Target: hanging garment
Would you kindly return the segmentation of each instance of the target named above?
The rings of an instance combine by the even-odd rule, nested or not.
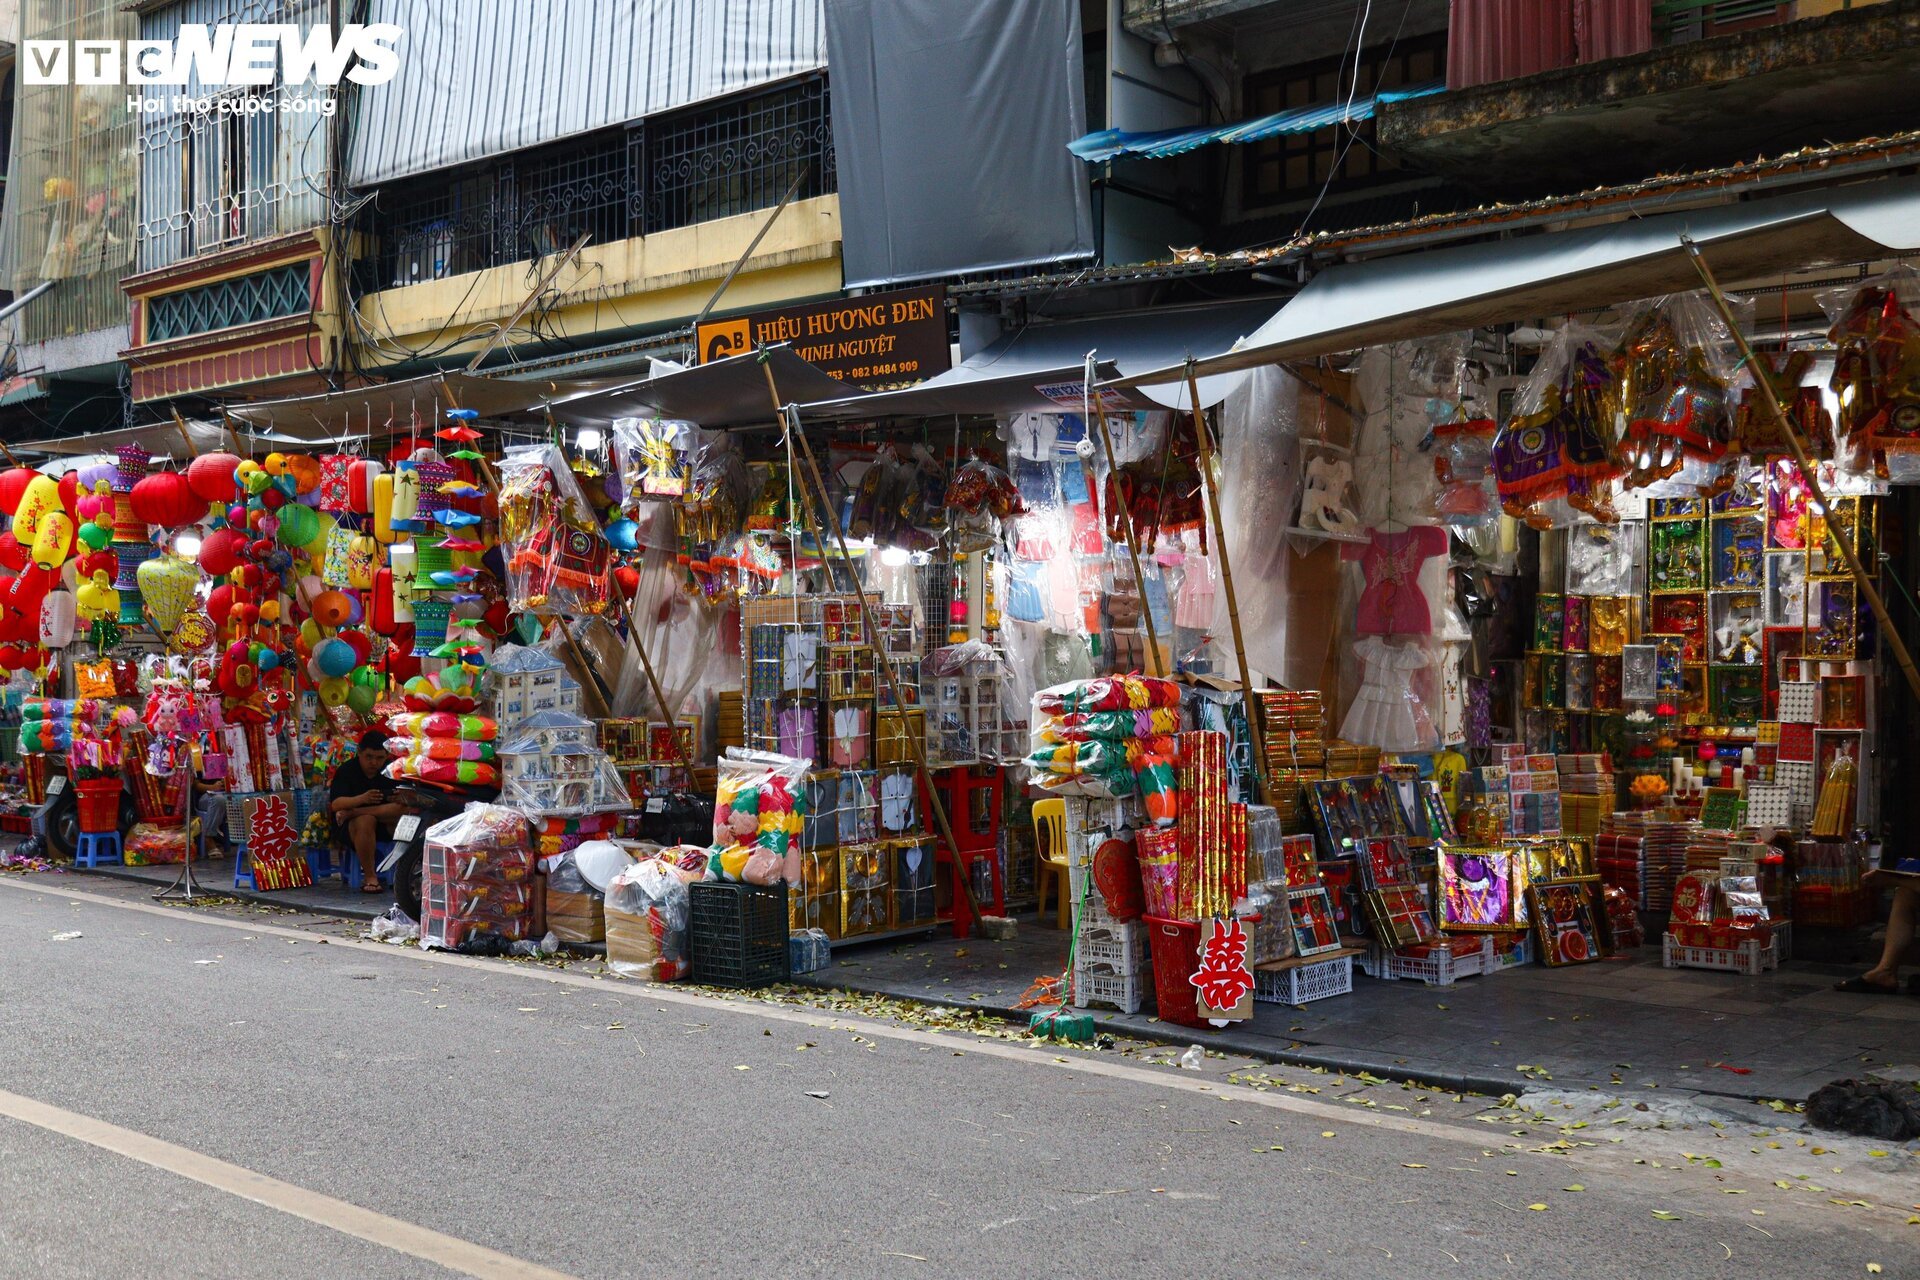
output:
[[[1203,554],[1189,553],[1184,560],[1183,573],[1174,604],[1174,623],[1179,627],[1195,630],[1208,630],[1213,626],[1215,611],[1215,584],[1210,558]]]
[[[1429,653],[1418,643],[1399,646],[1371,637],[1356,642],[1355,651],[1364,664],[1363,682],[1340,729],[1341,739],[1396,752],[1431,751],[1439,746],[1439,734],[1425,705],[1413,689],[1413,675],[1429,663]]]
[[[1448,545],[1447,532],[1436,526],[1415,526],[1397,534],[1371,530],[1368,545],[1343,544],[1342,559],[1360,561],[1365,584],[1359,603],[1356,630],[1358,635],[1426,635],[1433,629],[1427,600],[1419,584],[1421,568],[1426,560],[1445,553]]]

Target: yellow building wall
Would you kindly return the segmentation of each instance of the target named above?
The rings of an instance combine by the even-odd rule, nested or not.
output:
[[[526,317],[494,349],[555,337],[582,340],[602,332],[691,320],[772,214],[763,210],[606,244],[588,244],[558,275],[537,307],[538,335]],[[522,305],[538,277],[527,261],[370,293],[358,303],[360,356],[363,367],[396,363],[424,352],[446,355],[472,354]],[[842,283],[838,197],[829,195],[796,202],[781,212],[716,307],[717,315],[841,292]]]

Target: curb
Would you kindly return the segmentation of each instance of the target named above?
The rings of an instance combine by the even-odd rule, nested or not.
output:
[[[1234,1044],[1225,1049],[1252,1059],[1286,1065],[1313,1067],[1353,1074],[1363,1071],[1394,1083],[1407,1083],[1494,1097],[1524,1094],[1531,1082],[1522,1077],[1509,1078],[1443,1071],[1423,1072],[1342,1053],[1260,1048]],[[794,984],[821,990],[843,990],[859,994],[883,996],[938,1007],[982,1012],[1012,1023],[1022,1024],[1031,1012],[988,1003],[955,1000],[933,995],[906,995],[877,986],[818,980],[810,974],[795,977]],[[1108,1034],[1176,1046],[1199,1044],[1206,1049],[1206,1037],[1215,1034],[1212,1029],[1188,1028],[1156,1021],[1145,1025],[1125,1021],[1096,1009],[1083,1009],[1093,1018],[1096,1029]]]
[[[378,897],[379,909],[371,909],[349,906],[317,905],[290,902],[281,896],[233,887],[225,884],[207,885],[196,878],[206,896],[216,896],[319,915],[370,922],[379,916],[392,902],[388,899]],[[157,892],[166,887],[125,867],[104,866],[91,868],[65,868],[69,874],[80,876],[98,875],[147,886]]]

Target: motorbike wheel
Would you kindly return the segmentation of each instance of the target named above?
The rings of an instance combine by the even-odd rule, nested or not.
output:
[[[422,866],[422,847],[416,840],[393,867],[393,885],[396,903],[409,917],[417,921],[421,918],[422,900],[421,870]]]
[[[77,801],[71,787],[67,787],[47,815],[46,825],[48,850],[51,857],[70,861],[76,852],[79,834]]]

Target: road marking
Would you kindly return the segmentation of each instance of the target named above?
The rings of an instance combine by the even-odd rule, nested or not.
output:
[[[0,886],[81,902],[250,934],[360,951],[389,958],[458,968],[497,978],[507,976],[693,1007],[709,1012],[727,1011],[818,1029],[850,1029],[874,1037],[950,1050],[963,1045],[968,1053],[1218,1098],[1224,1097],[1275,1110],[1288,1111],[1321,1119],[1337,1118],[1342,1124],[1440,1138],[1479,1149],[1491,1135],[1444,1122],[1381,1114],[1356,1107],[1255,1089],[1188,1073],[1179,1074],[1100,1059],[1083,1053],[1062,1054],[985,1038],[960,1038],[965,1033],[924,1031],[861,1017],[753,1001],[721,998],[671,987],[550,970],[532,970],[486,958],[406,948],[366,940],[324,936],[304,930],[243,921],[54,887],[6,876]]]
[[[320,1226],[482,1280],[574,1280],[565,1273],[303,1188],[158,1138],[5,1091],[0,1091],[0,1115],[85,1143]]]

